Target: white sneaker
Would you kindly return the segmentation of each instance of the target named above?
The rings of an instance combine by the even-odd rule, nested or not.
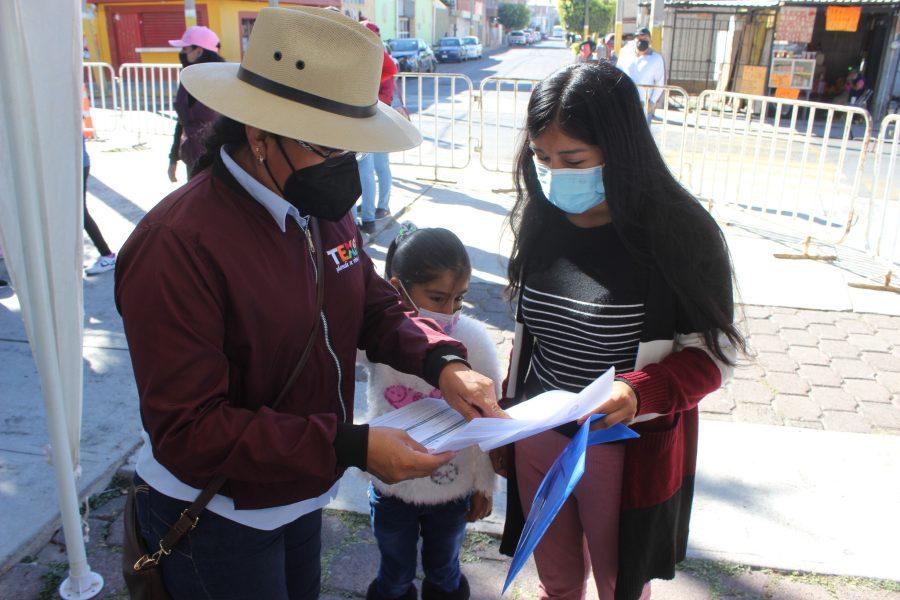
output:
[[[109,256],[102,256],[90,267],[85,270],[87,275],[96,275],[110,271],[114,269],[116,264],[116,255],[113,254]]]

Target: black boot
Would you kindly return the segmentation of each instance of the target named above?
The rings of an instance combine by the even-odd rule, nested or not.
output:
[[[432,584],[425,579],[422,586],[422,600],[469,600],[470,596],[470,589],[469,584],[465,575],[461,575],[459,586],[454,592],[445,592]]]
[[[376,582],[373,580],[368,587],[366,595],[366,600],[417,600],[417,590],[414,584],[410,586],[406,593],[397,598],[388,598],[378,593],[376,586]]]

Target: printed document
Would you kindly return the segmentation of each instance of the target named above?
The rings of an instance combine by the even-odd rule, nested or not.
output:
[[[374,419],[369,425],[388,427],[404,430],[414,439],[432,452],[457,451],[477,444],[484,452],[540,433],[577,419],[598,407],[610,397],[615,373],[611,368],[579,393],[552,391],[544,393],[522,402],[506,411],[510,418],[477,418],[469,422],[440,398],[425,398]]]

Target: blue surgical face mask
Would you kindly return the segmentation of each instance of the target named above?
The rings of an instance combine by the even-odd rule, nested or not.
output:
[[[552,169],[540,163],[537,158],[533,157],[539,183],[546,198],[554,205],[565,212],[571,214],[581,214],[599,205],[605,201],[605,190],[603,180],[603,166],[584,169]]]

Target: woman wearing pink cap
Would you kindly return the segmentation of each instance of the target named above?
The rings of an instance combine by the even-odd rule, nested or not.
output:
[[[178,159],[186,164],[189,179],[193,176],[195,164],[203,153],[206,138],[219,114],[196,100],[183,86],[179,85],[175,102],[175,108],[178,118],[171,150],[168,175],[171,182],[177,182],[176,170]],[[183,68],[193,64],[225,61],[218,53],[220,47],[218,36],[206,26],[192,26],[187,29],[180,40],[170,40],[169,45],[180,48],[179,57]]]

